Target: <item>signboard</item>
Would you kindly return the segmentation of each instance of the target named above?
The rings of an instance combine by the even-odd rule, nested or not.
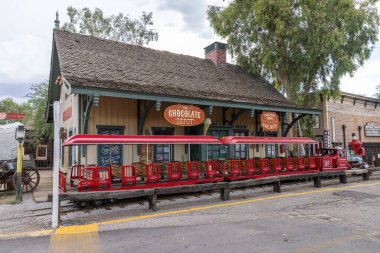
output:
[[[181,126],[193,126],[198,125],[202,123],[205,117],[203,110],[197,107],[190,105],[182,105],[178,104],[180,105],[174,105],[167,107],[164,113],[164,116],[166,120],[170,123],[174,125]]]
[[[329,148],[331,147],[330,140],[330,131],[328,130],[324,130],[323,135],[323,147],[325,148]]]
[[[63,121],[67,120],[68,119],[72,116],[72,108],[71,106],[67,108],[63,113]]]
[[[372,123],[367,123],[364,127],[364,132],[366,137],[380,137],[380,124],[374,123],[376,122],[370,122]]]
[[[261,117],[261,126],[263,129],[263,131],[267,131],[274,132],[278,131],[279,127],[279,119],[278,115],[274,112],[262,112]]]
[[[3,120],[21,120],[25,119],[25,114],[21,113],[0,113],[0,119]]]
[[[140,154],[140,162],[145,165],[153,162],[153,145],[141,145]],[[148,147],[148,151],[147,149]]]
[[[101,144],[103,145],[98,145],[99,149],[99,162],[100,166],[108,166],[111,164],[122,164],[122,158],[121,160],[122,152],[122,145],[105,145]],[[103,134],[120,135],[122,134],[122,130],[118,129],[103,129],[99,131],[99,134]]]

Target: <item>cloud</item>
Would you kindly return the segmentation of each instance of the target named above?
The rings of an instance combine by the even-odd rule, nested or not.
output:
[[[41,38],[27,34],[21,38],[15,38],[8,40],[4,40],[0,41],[0,88],[1,86],[0,95],[9,95],[16,96],[14,95],[22,96],[26,94],[19,94],[25,91],[30,85],[32,79],[36,82],[43,81],[48,79],[51,42],[45,38]]]
[[[0,82],[0,97],[14,97],[23,98],[30,92],[31,82],[31,81],[19,83],[5,83],[1,81]]]
[[[159,10],[166,11],[174,11],[178,12],[182,14],[183,20],[185,25],[182,29],[185,31],[190,31],[205,39],[210,39],[213,37],[213,33],[212,29],[208,26],[208,22],[206,18],[207,4],[206,0],[178,0],[174,1],[168,0],[163,0],[159,6]]]

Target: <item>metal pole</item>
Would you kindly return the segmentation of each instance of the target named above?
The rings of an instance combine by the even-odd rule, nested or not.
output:
[[[58,101],[54,102],[54,148],[53,171],[53,194],[52,217],[52,226],[53,228],[57,228],[59,224],[59,193],[58,195],[59,187],[59,169],[60,147],[60,139],[59,135],[60,123],[60,105]]]
[[[21,141],[19,141],[18,147],[17,164],[17,189],[16,198],[16,202],[22,202],[22,190],[21,186],[22,168],[23,156],[22,152],[23,146],[23,142]]]
[[[188,144],[188,160],[190,163],[190,144]]]
[[[171,146],[169,143],[169,158],[168,159],[170,164],[171,160]]]
[[[206,161],[208,161],[208,144],[206,144]]]

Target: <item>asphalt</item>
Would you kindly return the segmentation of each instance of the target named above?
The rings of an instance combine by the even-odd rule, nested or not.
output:
[[[188,201],[174,201],[162,199],[159,211],[154,213],[143,210],[135,210],[123,213],[119,210],[110,217],[100,215],[95,223],[91,223],[95,217],[90,213],[88,218],[82,217],[75,224],[88,224],[76,226],[70,224],[52,233],[51,236],[29,237],[5,240],[0,240],[0,247],[8,252],[153,252],[259,252],[353,252],[368,253],[379,252],[380,244],[380,180],[352,182],[346,185],[325,184],[322,189],[315,189],[310,184],[285,186],[282,194],[276,194],[266,188],[261,191],[241,190],[233,192],[230,201],[221,202],[211,194],[208,198]]]

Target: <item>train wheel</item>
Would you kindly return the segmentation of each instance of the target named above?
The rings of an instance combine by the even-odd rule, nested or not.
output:
[[[38,171],[37,170],[37,169],[30,167],[24,167],[22,171],[21,183],[22,191],[23,192],[30,192],[35,190],[35,189],[39,184],[40,180],[40,176]],[[16,171],[13,175],[13,179],[12,182],[14,189],[17,189],[17,173]]]

